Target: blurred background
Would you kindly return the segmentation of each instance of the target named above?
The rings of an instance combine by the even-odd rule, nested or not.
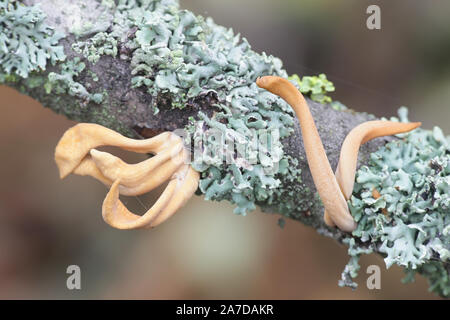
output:
[[[435,299],[435,295],[428,293],[426,280],[418,276],[414,284],[401,285],[402,270],[396,267],[386,270],[383,260],[375,255],[363,257],[358,290],[337,287],[337,282],[348,259],[345,248],[297,222],[288,220],[283,230],[277,224],[278,216],[256,211],[245,217],[234,215],[230,204],[207,202],[199,197],[193,199],[169,221],[151,231],[118,231],[106,225],[101,218],[101,205],[107,190],[104,186],[90,178],[71,176],[60,182],[53,158],[54,148],[65,130],[74,123],[50,111],[31,99],[0,85],[0,298],[38,298],[211,299]],[[217,23],[230,27],[247,38],[256,51],[263,51],[281,58],[289,74],[310,75],[324,73],[335,83],[336,93],[332,97],[356,110],[370,112],[378,116],[393,116],[400,105],[409,106],[411,120],[420,120],[428,130],[437,125],[450,134],[450,42],[449,1],[398,0],[394,1],[336,0],[227,0],[181,0],[181,6],[204,16],[212,16]],[[381,30],[371,31],[366,28],[366,9],[371,3],[381,6]],[[66,287],[66,268],[73,264],[81,266],[81,290],[68,291]],[[368,290],[366,269],[369,264],[378,264],[382,270],[381,290]],[[125,202],[132,210],[143,212],[159,194],[155,192],[146,197],[130,198]],[[126,154],[127,161],[141,160]]]

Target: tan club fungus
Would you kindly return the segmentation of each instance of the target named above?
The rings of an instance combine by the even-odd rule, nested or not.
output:
[[[410,131],[420,126],[421,122],[409,123],[402,123],[396,122],[375,120],[377,121],[369,121],[356,126],[346,137],[341,148],[340,157],[335,173],[336,178],[345,199],[349,200],[353,191],[356,172],[358,154],[360,146],[371,140],[379,137],[393,135]],[[324,211],[324,218],[328,226],[335,226],[327,211]],[[374,189],[379,195],[378,191]]]
[[[72,173],[80,175],[90,175],[111,188],[103,202],[102,211],[103,219],[112,226],[119,229],[151,228],[156,226],[168,219],[190,198],[198,187],[199,175],[187,162],[189,154],[183,145],[181,138],[170,132],[164,132],[152,138],[143,140],[129,139],[112,130],[99,125],[82,123],[68,129],[60,140],[55,151],[55,160],[59,169],[60,177],[63,178]],[[142,216],[136,215],[127,210],[119,199],[119,193],[125,195],[140,195],[150,191],[168,180],[170,180],[163,193],[152,207]],[[94,149],[101,146],[112,146],[139,153],[154,153],[153,157],[136,164],[127,164],[120,159],[106,152],[102,152]]]
[[[121,229],[147,228],[156,226],[171,217],[193,194],[198,186],[199,174],[185,163],[189,155],[183,146],[181,139],[173,133],[167,132],[146,140],[136,140],[127,138],[111,130],[96,124],[79,124],[66,131],[56,148],[55,157],[62,179],[71,173],[91,176],[111,187],[103,203],[102,214],[105,221],[112,226]],[[370,121],[357,126],[348,134],[342,146],[338,165],[335,174],[333,173],[309,108],[302,94],[292,83],[285,79],[273,76],[268,76],[257,79],[257,85],[281,97],[292,107],[300,121],[303,139],[309,167],[315,184],[325,208],[324,217],[325,223],[331,227],[337,225],[341,230],[351,232],[357,227],[349,211],[347,202],[353,190],[359,149],[361,145],[377,137],[407,132],[417,128],[422,123],[403,123],[387,121]],[[154,189],[169,179],[170,182],[156,203],[142,216],[131,213],[119,200],[119,194],[128,195],[140,195]],[[112,155],[95,149],[101,146],[115,146],[127,150],[140,153],[154,153],[155,156],[139,163],[131,165]]]
[[[315,185],[325,208],[324,219],[326,224],[331,227],[336,226],[345,232],[352,232],[356,227],[356,223],[350,213],[347,202],[353,190],[359,147],[373,138],[406,132],[417,128],[422,123],[403,123],[387,121],[369,121],[354,128],[346,138],[341,149],[340,159],[335,176],[332,170],[307,103],[300,91],[290,82],[286,79],[274,76],[265,76],[257,80],[257,85],[281,97],[293,108],[300,123],[308,163]]]

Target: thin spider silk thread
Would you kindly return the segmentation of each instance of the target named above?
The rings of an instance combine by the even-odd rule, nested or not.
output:
[[[334,83],[340,83],[348,87],[357,89],[362,92],[364,91],[371,94],[373,96],[378,96],[378,97],[390,100],[394,104],[400,106],[404,104],[398,99],[393,96],[381,91],[376,90],[368,87],[363,86],[355,82],[336,76],[332,74],[326,73],[327,78]],[[301,69],[318,74],[324,73],[325,72],[310,68],[305,66],[298,63],[294,63],[294,67],[297,69]],[[408,103],[409,107],[414,105]]]
[[[133,196],[142,207],[145,211],[148,211],[148,209],[139,197],[140,196]],[[123,204],[127,205],[129,204],[129,200],[127,200],[123,202],[125,203]],[[108,187],[104,185],[105,189],[109,191],[109,188]]]

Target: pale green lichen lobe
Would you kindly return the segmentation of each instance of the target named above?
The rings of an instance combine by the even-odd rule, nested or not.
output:
[[[60,73],[52,72],[48,73],[48,81],[44,84],[47,93],[62,94],[67,93],[72,96],[82,99],[86,103],[90,101],[100,104],[103,100],[103,93],[89,93],[87,89],[80,83],[74,79],[81,74],[85,70],[86,66],[77,56],[74,59],[61,64],[61,69]],[[93,76],[95,80],[95,75],[93,75]]]
[[[94,35],[93,37],[86,40],[77,42],[72,45],[72,49],[76,52],[83,55],[88,61],[94,64],[97,63],[101,56],[105,55],[109,55],[116,58],[118,51],[118,47],[117,49],[118,42],[113,36],[105,32],[101,32]]]
[[[0,0],[0,74],[15,74],[26,79],[31,72],[45,70],[48,59],[54,64],[58,61],[63,61],[65,57],[64,51],[62,46],[58,45],[58,41],[65,35],[56,32],[44,23],[45,15],[40,9],[38,5],[26,7],[18,1],[10,0]],[[2,82],[6,81],[5,75],[1,75]]]

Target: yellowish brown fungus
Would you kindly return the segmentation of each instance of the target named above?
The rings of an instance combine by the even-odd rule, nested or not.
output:
[[[83,123],[75,126],[66,131],[56,147],[55,158],[62,179],[70,173],[82,175],[90,175],[110,187],[116,179],[121,179],[120,193],[126,195],[139,195],[147,192],[153,188],[154,179],[148,179],[150,173],[160,179],[164,179],[161,183],[168,179],[172,174],[185,159],[180,153],[183,148],[181,138],[171,132],[164,132],[150,139],[140,140],[129,139],[109,129],[96,124],[87,124]],[[141,153],[155,153],[155,156],[137,164],[131,165],[108,153],[92,149],[104,145],[120,147],[124,149]]]
[[[95,164],[90,155],[87,155],[72,172],[73,173],[77,175],[84,176],[91,176],[104,184],[108,186],[111,186],[112,182],[110,179],[106,178]],[[64,179],[65,176],[61,176],[61,179]],[[60,168],[60,172],[61,174],[61,170]]]
[[[142,195],[157,187],[167,180],[179,166],[188,160],[188,152],[179,144],[170,149],[170,153],[178,152],[165,162],[160,162],[158,166],[154,166],[155,162],[149,161],[158,156],[151,158],[137,164],[127,164],[120,159],[108,153],[92,149],[89,156],[88,154],[73,171],[74,174],[85,176],[89,175],[110,187],[117,179],[125,179],[125,184],[122,180],[119,186],[120,194],[130,196]],[[133,174],[130,178],[127,178],[126,171]]]
[[[370,121],[363,123],[352,129],[350,133],[346,137],[341,148],[340,157],[335,174],[345,198],[349,199],[353,190],[357,164],[357,160],[360,146],[373,139],[384,136],[388,136],[407,132],[417,128],[422,124],[420,122],[410,123],[402,123],[398,122],[377,120],[378,121]]]
[[[127,138],[116,132],[100,125],[87,123],[81,123],[67,130],[59,141],[55,151],[55,160],[58,166],[60,173],[60,177],[63,178],[72,173],[90,151],[95,148],[102,146],[115,146],[132,152],[143,153],[156,152],[173,133],[165,132],[149,139],[142,140],[138,140]]]
[[[176,157],[183,147],[181,139],[177,137],[178,139],[171,138],[173,146],[166,145],[163,151],[146,160],[136,164],[128,164],[124,162],[119,158],[114,156],[109,153],[99,151],[93,148],[90,152],[91,157],[96,166],[104,176],[113,181],[120,179],[122,185],[129,187],[134,187],[141,184],[143,180],[148,178],[148,173],[151,172],[168,160]]]
[[[349,200],[353,191],[359,150],[361,145],[373,139],[384,136],[388,136],[407,132],[417,128],[422,124],[420,122],[410,123],[404,123],[389,121],[375,120],[377,121],[369,121],[361,124],[352,129],[350,133],[346,137],[341,148],[340,157],[335,174],[337,180],[345,199]],[[328,225],[333,225],[327,211],[325,211],[324,218]]]
[[[373,188],[372,193],[372,197],[376,200],[380,198],[381,196],[381,195],[377,189]]]
[[[103,203],[102,210],[102,214],[104,221],[116,228],[121,229],[151,228],[156,226],[168,219],[181,207],[185,204],[188,199],[193,195],[198,186],[199,174],[188,165],[183,165],[173,174],[169,183],[160,197],[152,207],[142,216],[136,215],[130,212],[122,203],[119,198],[118,184],[121,182],[118,180],[113,184]]]
[[[199,175],[188,163],[189,153],[183,146],[181,138],[171,132],[165,132],[153,138],[142,140],[129,139],[107,128],[94,124],[79,124],[66,131],[56,147],[55,158],[62,179],[70,173],[82,175],[89,175],[111,187],[104,201],[102,209],[102,216],[107,223],[116,228],[123,229],[147,228],[156,226],[172,216],[193,194],[198,187]],[[125,195],[140,195],[152,190],[169,179],[170,181],[157,202],[142,216],[131,213],[119,200],[119,193]],[[154,153],[153,157],[136,164],[128,164],[111,154],[93,149],[102,146],[113,146],[140,153]]]
[[[298,89],[290,82],[286,79],[274,76],[265,76],[257,80],[257,85],[283,98],[293,109],[300,122],[307,160],[315,185],[325,208],[329,213],[333,222],[343,231],[351,231],[356,228],[356,224],[349,211],[347,203],[340,189],[327,157],[313,118],[306,101]]]
[[[324,221],[330,227],[337,225],[341,230],[349,232],[356,228],[356,224],[349,211],[347,202],[353,190],[359,149],[361,145],[374,138],[406,132],[417,128],[422,123],[403,123],[387,121],[370,121],[362,124],[353,129],[346,138],[342,146],[339,163],[335,175],[333,173],[309,108],[304,98],[297,88],[287,80],[279,77],[268,76],[257,79],[257,85],[281,97],[293,108],[301,125],[303,139],[309,167],[315,184],[325,208]]]
[[[149,172],[147,178],[140,184],[134,187],[129,187],[121,185],[119,186],[120,194],[127,195],[140,195],[148,192],[152,190],[160,185],[164,182],[167,181],[178,168],[188,160],[187,153],[183,148],[183,152],[178,153],[175,157],[156,168],[153,171]]]

